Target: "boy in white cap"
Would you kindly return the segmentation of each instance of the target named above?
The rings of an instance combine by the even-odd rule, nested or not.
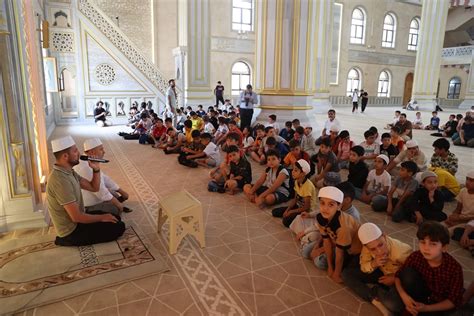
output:
[[[448,218],[445,223],[449,226],[464,224],[474,219],[474,170],[472,170],[467,173],[466,179],[465,186],[459,193],[456,198],[457,202],[456,208],[453,212]]]
[[[304,212],[310,212],[316,209],[316,190],[312,182],[307,178],[311,170],[310,165],[306,160],[300,159],[293,164],[292,175],[294,182],[295,197],[292,199],[287,207],[280,207],[272,210],[272,215],[275,217],[283,217],[282,221],[284,226],[289,227],[290,225],[296,217],[298,215]]]
[[[375,159],[374,164],[374,169],[369,171],[368,175],[367,180],[362,190],[362,194],[360,200],[366,203],[371,204],[373,209],[378,212],[383,211],[384,206],[385,205],[378,201],[384,200],[385,202],[388,193],[391,187],[391,176],[385,169],[390,162],[389,157],[383,154],[379,154]]]
[[[341,274],[343,269],[355,256],[360,254],[362,246],[358,237],[357,232],[360,226],[359,222],[350,215],[340,211],[341,204],[344,198],[343,192],[337,188],[328,186],[320,189],[318,194],[320,205],[320,212],[316,217],[319,230],[323,239],[323,246],[327,263],[327,272],[329,277],[334,281],[338,283],[342,283]],[[319,267],[321,265],[315,264]]]
[[[122,202],[128,199],[128,193],[123,190],[108,176],[103,172],[100,173],[100,187],[98,192],[91,192],[86,190],[82,190],[83,199],[86,212],[92,214],[98,211],[119,215],[123,212],[131,212],[129,208],[123,206]],[[99,138],[92,138],[84,141],[83,145],[85,154],[92,157],[103,159],[105,152],[102,142]],[[73,168],[80,176],[87,180],[92,179],[93,171],[86,161],[80,161],[80,163]]]
[[[76,173],[72,168],[79,163],[79,158],[80,154],[74,141],[70,135],[62,138],[56,139],[51,142],[52,150],[56,160],[48,180],[46,189],[48,205],[48,210],[57,234],[55,244],[63,246],[79,246],[111,241],[115,240],[122,235],[125,230],[125,224],[121,222],[120,218],[109,213],[94,215],[89,215],[84,212],[84,204],[81,189],[96,192],[100,189],[100,164],[95,162],[89,162],[89,165],[92,169],[93,173],[91,181],[88,181]]]
[[[422,172],[427,169],[427,159],[425,155],[419,148],[418,143],[414,140],[408,140],[406,144],[407,149],[401,151],[389,164],[386,169],[390,173],[396,166],[405,161],[412,161],[416,163],[420,172]],[[398,169],[397,171],[396,169],[395,174],[397,173]]]
[[[361,298],[371,303],[379,309],[385,315],[389,315],[388,311],[394,313],[400,313],[403,309],[404,305],[400,298],[394,285],[395,281],[395,274],[405,261],[412,251],[410,246],[386,235],[382,232],[378,226],[372,223],[366,223],[361,225],[358,231],[358,236],[363,246],[361,252],[359,261],[353,260],[349,266],[342,273],[342,278],[345,284]],[[375,287],[370,288],[367,284],[375,284]]]

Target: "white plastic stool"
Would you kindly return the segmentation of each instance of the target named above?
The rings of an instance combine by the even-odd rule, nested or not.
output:
[[[167,218],[169,218],[169,250],[170,254],[175,254],[182,239],[188,234],[195,236],[199,243],[201,248],[205,247],[205,239],[203,217],[201,203],[188,192],[184,190],[170,195],[162,199],[159,203],[159,207],[157,228],[158,234],[160,231]]]

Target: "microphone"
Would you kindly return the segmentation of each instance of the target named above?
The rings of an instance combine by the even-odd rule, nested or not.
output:
[[[97,162],[102,163],[108,163],[109,161],[109,160],[98,158],[90,157],[86,155],[81,155],[80,158],[80,160],[87,161]]]

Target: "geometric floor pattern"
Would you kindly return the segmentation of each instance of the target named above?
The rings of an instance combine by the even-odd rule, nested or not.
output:
[[[79,146],[88,137],[100,137],[105,144],[106,156],[111,162],[103,166],[103,170],[131,194],[127,206],[134,209],[132,213],[124,215],[126,223],[131,223],[146,244],[154,246],[166,259],[170,271],[162,274],[133,281],[20,313],[21,315],[261,315],[378,315],[378,311],[369,304],[360,300],[344,286],[333,282],[321,271],[299,255],[299,246],[291,232],[282,226],[281,221],[272,217],[269,209],[261,210],[250,203],[240,194],[232,196],[207,192],[208,169],[190,169],[177,165],[176,156],[166,156],[160,151],[147,146],[139,145],[137,141],[124,141],[115,134],[125,129],[124,125],[103,129],[92,127],[57,127],[53,135],[71,134]],[[206,231],[206,248],[201,249],[194,239],[186,238],[181,244],[176,255],[172,256],[167,253],[165,231],[159,237],[156,233],[157,203],[161,197],[184,188],[200,200],[203,206]],[[373,213],[367,206],[356,201],[363,222],[370,221],[379,225],[386,233],[415,247],[415,225],[406,223],[395,224],[382,214]],[[349,110],[338,110],[338,118],[351,133],[356,143],[362,141],[361,135],[366,128],[360,126],[361,115],[351,115]],[[449,252],[463,265],[466,283],[474,279],[474,261],[468,252],[453,243],[449,247]],[[383,108],[372,114],[370,107],[365,117],[381,131],[386,122],[391,120],[393,109]],[[453,151],[460,157],[459,180],[463,178],[473,163],[472,149],[454,147]],[[434,138],[424,131],[415,131],[415,136],[426,155],[430,158],[432,151],[431,144]],[[48,229],[32,229],[1,235],[0,239],[15,238],[15,234],[28,235],[47,233]],[[258,176],[264,168],[253,164],[254,177]],[[326,117],[319,114],[317,122],[321,127]],[[446,212],[451,212],[456,205],[451,203],[446,206]],[[440,119],[444,120],[450,112],[442,112]]]

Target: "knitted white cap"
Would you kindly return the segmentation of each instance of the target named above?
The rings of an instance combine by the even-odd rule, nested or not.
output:
[[[333,200],[339,203],[343,203],[344,196],[343,192],[337,188],[332,186],[327,186],[320,189],[318,195],[319,198],[323,197],[324,198],[328,198]]]
[[[75,143],[72,137],[70,136],[66,136],[64,137],[52,140],[51,143],[53,153],[58,152],[73,146]]]
[[[307,175],[311,170],[309,163],[305,160],[303,159],[299,159],[297,162],[298,164],[301,168],[304,174]]]
[[[406,146],[407,148],[411,148],[418,147],[418,144],[416,140],[410,140],[406,142]]]
[[[378,226],[372,223],[365,223],[360,226],[360,227],[358,231],[358,235],[361,242],[364,245],[368,244],[368,243],[377,239],[381,236],[382,236],[382,232]]]
[[[95,148],[103,144],[99,138],[91,138],[86,140],[83,145],[84,149],[84,151],[87,151]]]
[[[388,158],[385,154],[381,154],[379,155],[375,158],[379,158],[385,161],[386,164],[388,165],[390,161],[389,156]]]

